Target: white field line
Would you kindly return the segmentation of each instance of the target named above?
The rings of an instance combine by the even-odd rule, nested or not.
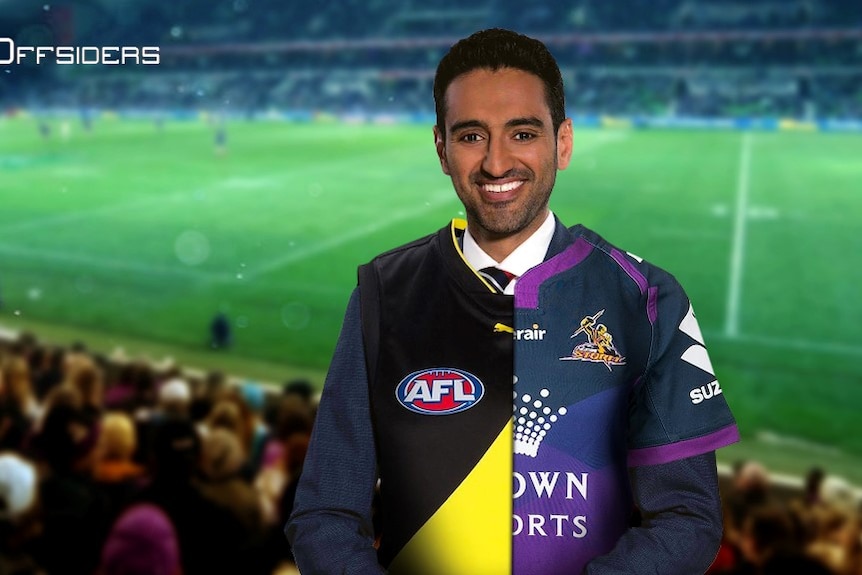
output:
[[[602,133],[595,139],[591,140],[587,143],[581,144],[577,133],[575,132],[573,146],[572,157],[584,155],[610,144],[624,141],[630,138],[629,133],[620,131],[621,132],[612,132]]]
[[[781,349],[789,349],[801,351],[813,351],[838,355],[862,356],[862,346],[838,342],[822,341],[815,341],[751,335],[743,335],[732,338],[737,341]]]
[[[811,441],[803,438],[780,434],[769,430],[763,430],[756,434],[757,440],[767,444],[792,447],[797,449],[821,454],[824,453],[832,455],[843,455],[842,450],[836,447]]]
[[[396,211],[380,221],[347,232],[293,251],[264,263],[242,274],[209,272],[190,267],[154,265],[128,260],[71,253],[67,251],[33,249],[20,246],[0,243],[0,253],[15,256],[21,256],[36,260],[74,264],[79,264],[103,270],[133,272],[144,275],[159,276],[184,276],[196,279],[223,282],[246,281],[255,280],[268,273],[341,246],[386,228],[392,225],[418,216],[427,211],[455,200],[454,192],[447,191],[417,208]]]
[[[194,192],[178,192],[167,195],[152,196],[131,201],[112,203],[107,205],[41,217],[37,217],[0,226],[0,235],[15,233],[30,229],[36,229],[85,220],[95,216],[120,212],[131,211],[151,205],[173,201],[180,201],[183,197],[193,195]]]
[[[745,132],[742,137],[736,188],[736,199],[732,248],[730,264],[728,293],[726,303],[725,334],[729,337],[733,337],[739,334],[739,318],[746,235],[746,220],[747,216],[750,178],[751,150],[751,137],[749,132]]]
[[[240,277],[235,273],[206,271],[192,267],[170,266],[158,266],[113,258],[98,257],[48,250],[41,250],[9,245],[0,244],[0,254],[19,256],[41,261],[77,264],[104,271],[119,271],[145,276],[186,277],[192,280],[227,283],[244,281],[245,276]],[[336,286],[299,281],[286,280],[277,282],[285,291],[316,294],[325,294],[343,296],[349,293],[350,289]],[[87,274],[86,268],[82,268],[79,273]]]
[[[290,252],[264,263],[245,273],[244,277],[251,281],[263,275],[344,245],[377,232],[397,223],[414,218],[430,210],[454,201],[456,197],[453,191],[447,189],[445,193],[440,193],[429,201],[415,208],[397,211],[384,215],[380,220],[359,228],[352,229],[347,232]]]
[[[131,260],[72,253],[68,251],[28,248],[18,245],[0,243],[0,254],[26,257],[34,260],[72,264],[78,264],[96,269],[136,273],[146,276],[185,277],[192,279],[225,283],[254,280],[267,273],[335,248],[383,229],[395,223],[418,216],[426,211],[455,200],[454,192],[447,190],[445,194],[441,194],[426,204],[422,204],[419,208],[395,212],[384,220],[369,225],[289,253],[264,263],[238,276],[235,272],[210,272],[190,267],[149,264]],[[114,210],[129,209],[131,203],[137,205],[151,202],[143,200],[139,202],[127,202],[122,206],[114,205],[95,210],[86,210],[87,217],[95,212],[107,213]],[[52,219],[52,223],[59,223],[59,220],[69,221],[85,216],[82,211],[53,218],[41,218],[39,224],[46,224],[48,219]],[[179,199],[192,194],[172,194],[171,198]],[[166,197],[162,196],[159,200],[151,203],[163,202]]]
[[[186,191],[178,190],[172,192],[152,194],[146,197],[124,202],[119,202],[53,215],[36,217],[4,225],[0,223],[0,236],[25,230],[47,228],[51,226],[87,220],[95,216],[128,211],[169,202],[180,202],[197,197],[201,194],[210,194],[217,191],[221,193],[228,192],[248,193],[250,189],[280,189],[276,186],[284,185],[299,175],[309,172],[324,170],[328,172],[355,164],[362,166],[367,165],[366,159],[370,153],[338,160],[330,161],[325,164],[309,164],[304,166],[269,172],[267,176],[259,177],[251,177],[236,176],[215,181],[209,184],[198,186]]]
[[[132,213],[141,208],[158,205],[174,204],[198,197],[203,194],[226,191],[246,192],[251,188],[258,189],[277,185],[296,172],[285,172],[275,175],[255,179],[233,177],[183,191],[177,191],[166,193],[156,193],[145,197],[93,207],[47,216],[39,216],[5,225],[0,225],[0,235],[31,229],[37,229],[81,221],[85,221],[96,216],[127,212]]]
[[[678,228],[656,227],[650,229],[649,233],[651,237],[669,238],[687,240],[699,240],[722,241],[726,240],[726,235],[720,232],[701,229],[689,228]]]
[[[78,254],[63,251],[34,249],[14,245],[0,244],[0,253],[16,256],[23,256],[33,260],[38,260],[82,265],[104,270],[130,272],[153,276],[186,276],[195,279],[215,281],[225,281],[235,277],[231,274],[208,272],[187,267],[154,265],[135,261]],[[82,269],[81,274],[87,271]]]
[[[0,235],[31,229],[37,229],[87,220],[97,216],[127,212],[132,213],[136,210],[150,206],[176,204],[196,198],[203,194],[231,192],[247,193],[251,189],[275,188],[297,174],[296,170],[277,173],[269,176],[252,178],[233,177],[196,187],[186,191],[177,191],[165,194],[154,194],[147,197],[48,216],[34,218],[5,225],[0,225]]]
[[[710,340],[720,340],[760,346],[783,350],[789,350],[824,353],[833,355],[856,356],[862,357],[862,345],[857,345],[832,341],[795,339],[766,336],[738,334],[734,336],[730,336],[722,332],[704,332],[708,344]]]

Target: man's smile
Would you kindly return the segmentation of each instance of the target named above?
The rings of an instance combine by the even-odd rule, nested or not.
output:
[[[495,184],[489,183],[481,184],[482,191],[493,193],[501,193],[513,191],[521,186],[525,180],[517,180],[508,182],[500,184]]]

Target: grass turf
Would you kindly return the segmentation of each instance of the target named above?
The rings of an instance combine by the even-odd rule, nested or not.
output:
[[[382,251],[436,230],[452,217],[462,215],[449,181],[438,169],[429,126],[262,123],[229,123],[226,154],[216,153],[212,127],[203,121],[154,123],[102,117],[88,134],[73,120],[53,120],[51,138],[42,138],[32,117],[0,119],[0,323],[65,337],[78,332],[106,346],[123,345],[131,352],[151,348],[196,363],[224,367],[275,380],[308,373],[318,383],[331,354],[358,265]],[[862,427],[856,414],[862,402],[862,315],[859,216],[862,212],[862,138],[854,135],[787,133],[577,131],[572,166],[559,175],[551,207],[566,223],[585,223],[616,244],[672,271],[687,289],[706,337],[716,371],[749,445],[761,443],[760,453],[803,450],[805,463],[842,453],[849,473],[862,456]],[[221,309],[231,318],[236,343],[229,352],[217,354],[206,349],[208,321]],[[796,454],[783,463],[792,469]]]

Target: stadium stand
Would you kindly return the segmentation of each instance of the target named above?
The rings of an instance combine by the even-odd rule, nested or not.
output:
[[[152,108],[210,109],[219,106],[242,115],[270,109],[314,110],[340,113],[360,110],[385,113],[427,111],[433,67],[453,40],[476,29],[497,25],[513,27],[546,39],[567,75],[570,113],[577,115],[607,115],[730,118],[761,116],[811,120],[817,118],[848,119],[859,118],[862,53],[862,11],[857,3],[825,0],[782,2],[708,2],[673,0],[650,2],[603,3],[598,1],[522,3],[488,0],[465,7],[459,2],[435,3],[433,9],[417,2],[349,2],[308,11],[293,3],[279,4],[241,0],[207,3],[192,0],[167,7],[153,2],[129,2],[129,10],[113,11],[98,2],[67,6],[67,18],[75,18],[75,43],[159,45],[163,59],[157,70],[94,69],[71,75],[52,67],[22,66],[0,97],[5,108],[89,105],[107,109]],[[31,33],[20,36],[58,38],[70,35],[62,15],[31,14],[22,9],[9,23]]]

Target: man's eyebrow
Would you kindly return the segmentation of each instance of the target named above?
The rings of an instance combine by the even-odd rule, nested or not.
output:
[[[541,119],[534,117],[523,117],[521,118],[515,118],[510,120],[506,122],[506,127],[509,128],[521,126],[530,126],[540,128],[544,128],[544,123]]]
[[[466,120],[464,121],[457,122],[449,129],[453,133],[464,129],[475,128],[486,128],[485,124],[477,120]]]
[[[510,128],[522,126],[530,126],[539,128],[543,128],[545,126],[543,121],[536,117],[521,117],[508,120],[505,125],[506,128]],[[449,130],[453,133],[466,129],[477,128],[487,129],[487,125],[481,121],[473,119],[474,120],[466,120],[454,123]]]

